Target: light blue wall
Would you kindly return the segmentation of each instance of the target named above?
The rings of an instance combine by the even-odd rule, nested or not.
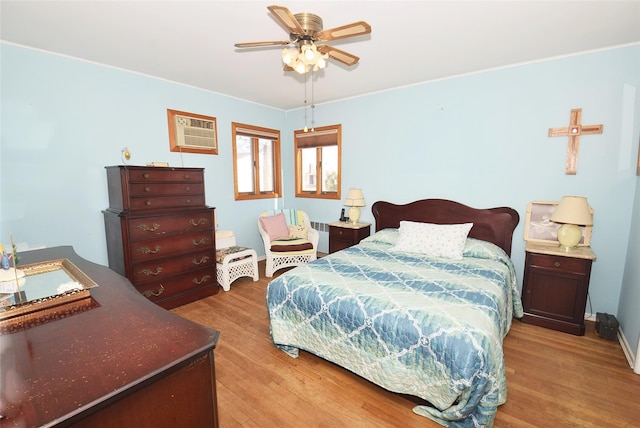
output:
[[[207,204],[217,207],[217,221],[221,229],[250,230],[252,234],[239,234],[239,244],[261,247],[256,227],[255,213],[274,205],[272,201],[234,203],[231,143],[231,121],[279,129],[284,128],[285,112],[279,110],[136,74],[8,45],[1,44],[1,133],[1,156],[0,241],[7,243],[11,232],[15,243],[24,242],[31,246],[73,245],[76,251],[85,258],[103,264],[108,264],[102,211],[109,206],[104,166],[122,164],[121,149],[126,146],[132,153],[130,164],[143,165],[152,161],[167,161],[173,166],[205,167],[206,187]],[[217,117],[219,155],[180,154],[169,152],[166,108]]]
[[[376,199],[404,203],[418,198],[439,197],[457,200],[475,207],[510,206],[518,210],[522,220],[514,235],[513,258],[521,280],[524,256],[523,226],[526,204],[534,200],[558,200],[564,195],[585,195],[595,210],[592,246],[598,257],[593,266],[590,294],[592,310],[617,314],[626,260],[638,255],[637,244],[629,240],[629,230],[637,230],[637,210],[632,224],[633,202],[637,186],[635,168],[640,120],[635,112],[640,83],[640,45],[437,81],[317,106],[314,113],[316,125],[343,124],[343,191],[355,186],[362,187],[368,204],[361,218],[372,222],[370,206]],[[287,112],[148,77],[13,46],[1,44],[1,155],[0,238],[5,243],[11,231],[15,241],[38,245],[73,245],[80,255],[97,263],[107,264],[102,211],[108,204],[104,166],[121,163],[120,150],[126,146],[133,152],[132,165],[161,160],[180,167],[180,155],[168,152],[166,108],[188,111],[217,117],[220,155],[183,155],[184,166],[205,167],[207,203],[217,207],[219,228],[235,230],[240,244],[251,246],[263,254],[256,226],[257,213],[274,205],[274,201],[233,201],[230,123],[235,121],[283,130],[284,200],[277,203],[304,208],[315,221],[328,222],[337,219],[342,202],[294,198],[292,130],[304,126],[303,109]],[[567,138],[548,138],[547,128],[568,125],[570,109],[581,107],[583,124],[604,124],[604,134],[582,136],[577,176],[564,175]],[[638,273],[629,267],[624,281],[626,293],[638,296]],[[328,249],[323,240],[320,251]]]
[[[640,236],[640,177],[637,181],[634,204],[629,246],[627,253],[625,269],[622,287],[620,295],[618,313],[618,320],[626,338],[632,350],[637,350],[640,345]],[[636,372],[640,373],[640,361],[636,361]]]

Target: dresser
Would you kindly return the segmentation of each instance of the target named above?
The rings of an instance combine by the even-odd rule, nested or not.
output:
[[[596,257],[590,247],[581,247],[568,251],[564,251],[556,244],[527,243],[522,293],[522,299],[524,311],[523,321],[529,323],[556,330],[577,335],[584,335],[585,329],[584,318],[589,286],[592,262]]]
[[[358,244],[363,239],[370,236],[370,229],[371,223],[334,222],[329,224],[329,254],[349,247]]]
[[[168,309],[214,294],[218,292],[215,255],[215,225],[214,208],[205,206],[204,179],[204,170],[199,168],[146,167],[140,166],[106,166],[110,207],[104,211],[109,267],[129,279],[139,292],[152,301]]]
[[[83,428],[138,427],[218,427],[214,353],[219,337],[219,332],[187,320],[150,302],[134,290],[129,281],[106,267],[88,261],[76,254],[72,247],[51,247],[21,253],[21,263],[26,264],[61,259],[67,259],[98,285],[84,298],[29,314],[0,321],[2,398],[0,409],[0,427],[66,427]]]

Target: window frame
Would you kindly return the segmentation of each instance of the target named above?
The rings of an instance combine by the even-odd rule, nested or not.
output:
[[[281,197],[282,191],[281,164],[281,134],[279,130],[267,128],[236,122],[232,122],[232,148],[234,180],[234,196],[235,200],[244,200],[267,199],[277,198]],[[252,139],[253,172],[254,190],[252,193],[244,192],[239,192],[238,185],[237,135],[248,136]],[[272,192],[260,192],[260,160],[258,147],[260,138],[273,140],[273,174],[274,180]]]
[[[294,130],[294,148],[295,170],[295,197],[341,200],[341,124],[327,126],[317,127],[313,131]],[[337,150],[337,173],[336,182],[337,188],[336,192],[326,192],[322,190],[322,147],[335,145],[326,142],[328,135],[335,135]],[[316,187],[315,191],[307,191],[303,190],[302,149],[316,147]],[[314,143],[304,139],[313,137],[318,137],[320,141]]]

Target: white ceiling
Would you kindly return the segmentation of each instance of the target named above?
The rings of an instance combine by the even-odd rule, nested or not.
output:
[[[314,100],[316,104],[462,74],[593,50],[640,42],[640,1],[519,1],[450,1],[279,1],[275,3],[289,8],[293,13],[310,12],[323,17],[325,30],[363,19],[373,27],[370,35],[335,41],[330,44],[361,57],[360,63],[351,68],[331,60],[325,70],[315,73]],[[269,40],[285,40],[289,36],[266,9],[273,2],[253,1],[104,1],[90,0],[62,1],[0,0],[0,37],[3,41],[65,55],[165,79],[286,110],[302,107],[304,99],[304,76],[282,70],[279,47],[237,50],[233,43]]]

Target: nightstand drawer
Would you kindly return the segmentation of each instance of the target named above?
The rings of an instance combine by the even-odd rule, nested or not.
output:
[[[336,227],[330,227],[329,230],[329,237],[331,238],[342,239],[352,239],[350,238],[354,236],[354,234],[353,230]]]
[[[370,223],[356,223],[356,224],[340,222],[329,223],[329,253],[333,253],[357,244],[363,239],[370,235]]]
[[[555,256],[539,254],[528,254],[528,261],[531,266],[557,270],[565,272],[571,272],[579,274],[585,274],[588,264],[589,266],[592,261],[583,259],[559,256]]]

